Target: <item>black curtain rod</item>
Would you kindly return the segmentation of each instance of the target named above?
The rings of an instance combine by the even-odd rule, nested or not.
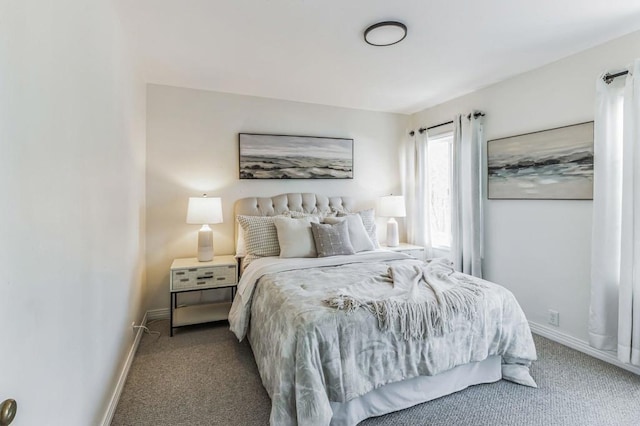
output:
[[[451,124],[453,124],[453,121],[450,121],[446,122],[435,125],[425,128],[420,128],[419,131],[420,133],[424,133],[424,131],[430,130],[435,128]]]
[[[446,122],[435,125],[428,127],[419,128],[418,131],[422,135],[425,131],[433,129],[439,127],[451,124],[453,124],[453,121],[450,121]],[[485,116],[485,114],[481,112],[474,112],[473,115],[474,118],[478,118],[480,116]],[[410,136],[414,136],[416,132],[412,131],[411,130],[410,135]],[[468,114],[467,117],[469,120],[471,116],[471,114]]]
[[[615,78],[626,75],[630,72],[626,70],[614,74],[608,73],[603,76],[603,80],[606,84],[610,84]]]
[[[449,121],[447,122],[446,122],[435,125],[428,127],[424,128],[426,127],[419,128],[418,131],[422,135],[425,131],[433,129],[439,127],[451,124],[453,124],[453,121]],[[413,136],[414,136],[415,132],[411,130],[410,135]]]

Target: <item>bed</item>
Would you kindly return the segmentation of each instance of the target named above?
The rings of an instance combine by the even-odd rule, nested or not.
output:
[[[240,340],[248,338],[264,385],[272,400],[270,423],[274,425],[354,425],[367,418],[389,413],[459,391],[470,386],[506,379],[527,386],[536,386],[528,367],[536,358],[535,347],[527,321],[514,296],[503,287],[455,272],[443,261],[422,262],[403,254],[374,248],[356,253],[321,257],[254,256],[244,269],[229,317],[231,329]],[[313,194],[290,193],[266,198],[245,198],[236,202],[235,213],[237,218],[276,218],[281,216],[318,217],[337,212],[349,218],[356,215],[353,200],[346,197],[329,197]],[[360,217],[373,242],[375,236],[375,223],[369,214]],[[432,277],[432,287],[425,283],[425,277]],[[238,246],[248,237],[240,235]]]

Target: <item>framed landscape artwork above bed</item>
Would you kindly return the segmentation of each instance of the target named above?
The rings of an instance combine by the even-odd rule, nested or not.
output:
[[[279,135],[239,133],[239,179],[353,179],[353,139],[306,136]]]
[[[587,122],[574,125],[487,141],[488,199],[564,199],[589,200],[593,199],[593,188],[594,122]]]

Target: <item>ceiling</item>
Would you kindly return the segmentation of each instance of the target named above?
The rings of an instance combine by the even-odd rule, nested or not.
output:
[[[152,83],[386,112],[413,113],[640,29],[640,1],[636,0],[369,0],[118,0],[119,13],[140,59],[147,82]],[[400,44],[384,47],[370,46],[363,41],[363,32],[369,25],[383,20],[399,20],[408,26],[408,36]]]

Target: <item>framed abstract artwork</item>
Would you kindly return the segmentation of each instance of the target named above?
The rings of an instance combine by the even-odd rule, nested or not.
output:
[[[573,199],[588,200],[593,199],[593,160],[594,122],[587,122],[573,125],[493,140],[487,142],[488,188],[488,199]]]
[[[353,179],[353,139],[321,137],[239,133],[239,179]]]

